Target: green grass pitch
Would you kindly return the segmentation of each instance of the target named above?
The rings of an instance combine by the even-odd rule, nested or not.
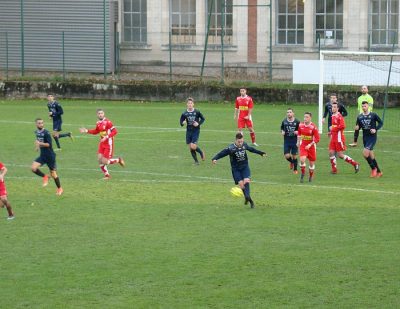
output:
[[[1,149],[0,159],[8,168],[6,180],[10,201],[15,209],[16,220],[6,221],[6,210],[1,209],[0,231],[1,235],[0,308],[311,308],[399,308],[400,254],[400,178],[399,170],[400,140],[398,128],[389,126],[379,133],[376,155],[385,176],[379,179],[369,179],[370,169],[362,158],[362,147],[349,149],[348,154],[362,163],[360,173],[355,175],[351,166],[338,159],[339,175],[331,175],[327,151],[328,140],[325,133],[318,147],[315,182],[300,184],[298,175],[292,175],[282,154],[282,139],[279,128],[288,105],[255,105],[254,118],[259,148],[269,153],[267,159],[249,153],[253,182],[250,189],[257,208],[252,210],[228,192],[233,185],[228,158],[220,160],[216,166],[211,165],[211,157],[233,140],[236,128],[233,118],[233,104],[198,103],[198,107],[206,117],[198,144],[206,151],[207,161],[195,167],[185,144],[185,132],[178,123],[181,112],[185,109],[185,103],[147,103],[61,100],[64,109],[63,130],[73,132],[76,138],[73,143],[67,138],[61,140],[63,150],[57,153],[58,171],[65,195],[57,198],[53,181],[45,188],[41,188],[41,179],[29,171],[31,163],[37,155],[33,148],[35,126],[33,121],[37,116],[45,118],[47,129],[51,129],[45,101],[32,100],[27,101],[9,100],[0,102]],[[78,134],[79,126],[95,127],[97,107],[102,107],[118,129],[115,153],[124,157],[128,166],[124,169],[115,165],[110,167],[112,180],[104,182],[96,160],[98,137]],[[305,111],[317,112],[314,105],[294,105],[296,115],[300,120]],[[355,116],[354,109],[346,119],[348,126],[347,141],[351,140]],[[400,114],[400,109],[390,109],[386,117],[396,123]]]

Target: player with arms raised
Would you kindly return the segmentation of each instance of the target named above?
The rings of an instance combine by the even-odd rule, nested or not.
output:
[[[304,121],[299,124],[297,143],[297,146],[300,147],[300,159],[301,175],[300,182],[303,183],[305,174],[306,164],[306,158],[309,162],[309,182],[312,182],[314,175],[315,166],[315,162],[317,157],[316,152],[316,145],[319,141],[320,137],[317,126],[312,122],[312,114],[309,112],[305,112],[304,117]]]
[[[367,101],[362,102],[362,107],[363,113],[358,116],[356,124],[356,130],[363,129],[363,145],[364,143],[363,155],[366,160],[371,168],[371,172],[370,177],[380,177],[383,175],[381,171],[375,158],[375,155],[373,150],[377,140],[377,131],[383,126],[383,122],[377,114],[369,110],[369,102]]]
[[[332,171],[330,172],[333,174],[337,174],[337,170],[336,153],[337,156],[353,166],[356,174],[359,170],[359,163],[355,161],[350,157],[344,154],[345,149],[346,151],[345,141],[344,130],[346,126],[343,115],[339,111],[339,106],[337,102],[333,102],[331,107],[332,109],[331,125],[329,129],[331,133],[331,138],[329,146],[329,153]]]
[[[111,177],[108,170],[107,165],[119,163],[123,167],[125,166],[125,162],[121,157],[113,158],[114,148],[114,137],[118,132],[111,121],[105,117],[105,113],[103,109],[98,109],[97,114],[98,120],[94,129],[80,128],[80,132],[95,135],[100,134],[100,140],[98,148],[98,161],[100,168],[104,175],[103,179],[107,180]]]
[[[243,130],[246,126],[248,128],[252,142],[254,146],[259,146],[256,142],[255,132],[253,127],[252,114],[253,109],[254,105],[253,101],[251,97],[247,95],[247,91],[246,88],[240,88],[240,96],[236,98],[235,105],[234,119],[237,120],[237,125],[239,130],[243,135]]]
[[[290,162],[290,169],[293,169],[293,174],[298,174],[298,163],[297,156],[298,152],[297,141],[297,135],[300,122],[299,120],[295,118],[294,113],[292,108],[287,108],[287,117],[282,121],[281,126],[281,133],[284,138],[284,155],[286,160]]]
[[[238,184],[244,193],[245,201],[246,206],[249,202],[252,209],[255,207],[254,203],[250,195],[250,170],[248,162],[247,151],[258,154],[266,158],[266,153],[258,150],[250,146],[245,143],[243,138],[243,134],[239,132],[236,136],[235,142],[231,144],[226,148],[221,151],[212,158],[212,163],[216,164],[218,160],[226,156],[230,155],[230,162],[231,166],[232,174],[235,184]]]

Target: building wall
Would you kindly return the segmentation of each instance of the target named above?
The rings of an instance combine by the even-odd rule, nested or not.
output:
[[[195,45],[172,45],[171,54],[169,47],[169,0],[147,0],[147,14],[148,40],[146,45],[138,45],[121,42],[121,60],[122,68],[126,70],[169,73],[170,55],[171,57],[173,73],[180,73],[195,77],[199,76],[205,48],[205,32],[207,20],[206,1],[196,1],[196,27],[197,33]],[[233,45],[224,47],[224,57],[225,75],[239,79],[245,77],[251,79],[267,79],[270,60],[270,7],[261,5],[269,4],[269,0],[233,0],[233,4],[238,6],[233,7]],[[272,66],[274,79],[291,79],[292,59],[319,59],[319,50],[315,33],[316,23],[315,19],[316,1],[322,0],[304,0],[304,45],[277,45],[277,10],[278,0],[272,0]],[[341,45],[328,45],[332,43],[322,37],[321,48],[328,49],[364,51],[368,49],[368,12],[371,0],[343,0],[343,41]],[[220,45],[212,46],[208,45],[205,66],[206,75],[217,77],[221,75],[222,54]],[[256,35],[249,35],[249,29],[257,29]],[[256,8],[246,6],[247,4],[260,6]],[[123,9],[123,0],[119,0],[121,9]]]

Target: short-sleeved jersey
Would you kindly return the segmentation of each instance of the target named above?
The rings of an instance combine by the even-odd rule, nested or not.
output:
[[[1,161],[0,164],[0,170],[1,170],[6,167],[4,165]],[[4,180],[3,181],[4,183]]]
[[[106,136],[108,136],[108,139],[100,143],[107,144],[112,144],[113,142],[114,137],[118,132],[111,121],[107,118],[103,118],[102,120],[97,121],[95,129],[88,130],[88,133],[94,135],[99,134],[101,139]]]
[[[61,120],[61,115],[63,114],[63,110],[61,106],[57,101],[52,101],[54,102],[48,102],[47,106],[49,111],[50,112],[52,113],[51,116],[53,118],[53,122],[55,120]]]
[[[5,195],[7,195],[7,191],[5,189],[5,183],[4,178],[1,182],[0,180],[0,196]],[[1,171],[4,167],[5,169],[5,167],[1,161],[0,164],[0,169]]]
[[[369,112],[368,114],[362,114],[358,115],[356,124],[363,130],[363,136],[376,135],[370,132],[370,129],[375,129],[378,131],[383,125],[383,123],[381,119],[377,114],[373,112]]]
[[[360,96],[359,96],[357,101],[358,105],[358,110],[361,115],[363,113],[362,106],[362,102],[367,101],[369,106],[368,110],[371,112],[373,109],[373,107],[374,101],[372,96],[368,94],[364,94]]]
[[[302,121],[299,125],[298,131],[298,135],[300,138],[300,144],[304,146],[310,144],[311,142],[318,143],[320,139],[320,137],[317,126],[313,123],[312,122],[308,125],[307,125],[303,122]]]
[[[339,113],[331,116],[331,140],[333,140],[339,142],[343,142],[345,141],[344,130],[346,127],[345,120],[344,122],[344,117]]]
[[[187,110],[183,112],[180,118],[180,124],[182,127],[184,122],[186,119],[187,130],[191,131],[192,130],[199,130],[201,125],[204,123],[205,119],[203,115],[199,110],[195,109],[193,111],[189,111]],[[195,121],[196,122],[200,125],[196,127],[192,125]]]
[[[248,151],[261,155],[265,154],[265,153],[250,146],[246,143],[243,143],[242,147],[238,147],[234,142],[233,144],[231,144],[213,157],[212,160],[217,160],[224,157],[229,155],[230,157],[230,161],[232,169],[240,169],[248,167],[248,159],[246,151]]]
[[[297,137],[296,130],[297,132],[299,127],[300,121],[296,118],[295,118],[291,121],[287,118],[286,118],[282,121],[281,126],[281,130],[284,131],[284,140],[290,142],[295,142],[297,141]]]
[[[328,128],[330,127],[332,123],[331,124],[332,110],[332,106],[331,102],[327,102],[325,105],[324,113],[323,118],[328,118]],[[348,113],[343,103],[338,102],[338,112],[344,117],[345,117],[349,114]]]
[[[49,147],[40,147],[40,156],[45,157],[53,156],[55,154],[52,147],[52,138],[49,132],[45,129],[39,130],[39,129],[35,131],[36,139],[37,140],[40,142],[49,144]]]
[[[249,109],[252,109],[254,104],[252,98],[249,96],[247,95],[243,97],[241,96],[237,97],[235,103],[235,108],[239,110],[238,119],[243,118],[249,115]]]

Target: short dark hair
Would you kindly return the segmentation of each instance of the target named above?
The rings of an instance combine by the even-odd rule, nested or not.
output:
[[[192,97],[188,97],[187,100],[188,101],[190,101],[194,103],[194,99]]]
[[[330,97],[334,96],[337,97],[337,94],[336,93],[332,93],[331,92]]]
[[[331,105],[336,104],[334,105],[338,105],[338,102],[332,102]]]
[[[369,104],[368,101],[362,101],[362,105],[365,104]]]
[[[43,122],[43,119],[39,117],[38,116],[35,120],[35,122],[42,120]]]
[[[304,115],[308,114],[311,118],[312,117],[312,113],[310,112],[305,112]]]
[[[289,107],[288,109],[287,107],[287,111],[292,110],[290,111],[294,111],[293,108]]]
[[[243,138],[243,134],[240,132],[239,131],[236,135],[236,139],[242,139]]]
[[[103,111],[104,113],[104,109],[100,108],[99,107],[96,111],[96,112]]]

